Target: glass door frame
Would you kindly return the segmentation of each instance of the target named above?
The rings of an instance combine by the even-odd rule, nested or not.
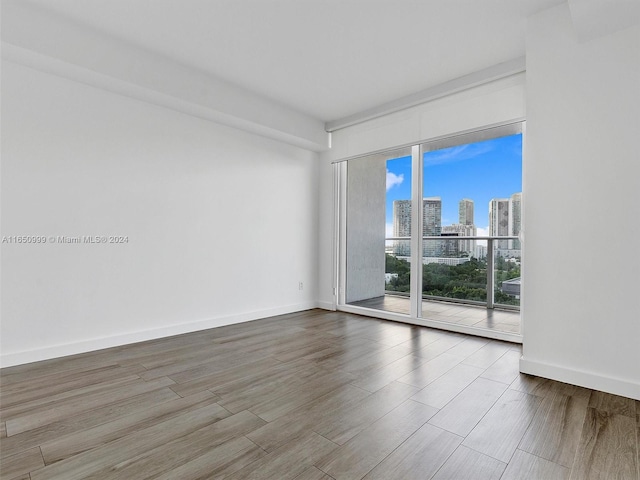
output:
[[[461,133],[426,141],[413,143],[404,147],[411,147],[412,171],[412,179],[411,198],[412,202],[411,221],[412,228],[411,242],[410,315],[346,304],[346,297],[347,203],[347,161],[396,150],[402,146],[347,158],[333,163],[334,183],[334,226],[335,230],[334,241],[334,283],[333,287],[336,310],[405,323],[517,343],[522,343],[523,320],[521,315],[520,333],[515,333],[431,320],[422,317],[422,288],[423,274],[422,270],[423,224],[424,152],[485,140],[522,132],[524,144],[526,121],[522,120]],[[524,243],[521,238],[522,259],[524,257]],[[524,149],[523,145],[523,172],[524,170]]]

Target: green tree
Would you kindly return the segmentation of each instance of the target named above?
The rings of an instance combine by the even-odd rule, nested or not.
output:
[[[449,265],[433,263],[423,266],[423,295],[461,299],[485,302],[487,298],[486,284],[487,266],[486,261],[472,257],[469,261],[459,265]],[[511,305],[519,305],[519,300],[500,291],[501,282],[520,277],[520,266],[514,262],[507,261],[501,257],[496,258],[495,280],[497,287],[494,297],[496,303]],[[410,263],[405,260],[386,254],[386,273],[396,273],[398,278],[393,278],[385,285],[388,291],[410,292]]]

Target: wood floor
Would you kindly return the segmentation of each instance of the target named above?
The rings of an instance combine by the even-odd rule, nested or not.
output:
[[[264,478],[281,480],[382,479],[538,480],[639,479],[640,402],[518,373],[519,345],[334,312],[313,310],[91,353],[4,369],[1,373],[1,479],[15,479],[243,479]]]

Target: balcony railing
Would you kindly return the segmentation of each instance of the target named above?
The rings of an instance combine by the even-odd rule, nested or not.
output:
[[[427,300],[441,300],[476,305],[484,305],[488,308],[501,308],[519,310],[520,296],[520,268],[521,252],[519,236],[425,236],[422,240],[422,299]],[[387,262],[387,293],[394,294],[407,295],[409,285],[399,284],[398,276],[394,277],[393,268],[404,270],[408,269],[397,261],[411,263],[411,237],[387,237],[385,251],[395,258],[396,262]],[[477,243],[486,241],[486,246]],[[408,283],[404,277],[403,282]]]

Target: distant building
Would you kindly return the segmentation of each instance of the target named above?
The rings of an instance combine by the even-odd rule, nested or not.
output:
[[[459,224],[464,225],[474,225],[474,201],[469,199],[462,199],[459,203]]]
[[[444,257],[460,257],[459,248],[459,244],[461,241],[452,238],[442,239],[441,246],[441,255]],[[440,235],[443,237],[457,237],[462,236],[457,232],[452,232],[448,233],[444,232]],[[443,227],[443,229],[447,227]]]
[[[502,292],[506,294],[514,297],[518,299],[520,298],[521,277],[509,280],[503,281],[500,288]]]
[[[487,246],[483,245],[476,245],[475,248],[475,252],[474,254],[475,258],[479,259],[480,260],[486,258],[487,254]]]
[[[489,203],[489,236],[509,236],[509,224],[510,200],[505,198],[501,199],[492,199]],[[500,240],[495,242],[498,249],[509,249],[509,240]]]
[[[442,203],[440,197],[423,198],[423,236],[440,236],[442,228],[441,225],[441,217]],[[411,237],[411,200],[397,200],[393,202],[393,215],[394,237]],[[442,249],[442,241],[425,240],[423,248],[423,256],[440,256]],[[396,255],[410,255],[410,243],[407,239],[406,241],[395,241],[394,246],[394,251]]]
[[[522,225],[522,193],[518,192],[513,194],[510,198],[492,199],[489,204],[489,235],[494,236],[519,236]],[[500,253],[503,256],[513,256],[515,251],[521,250],[520,240],[499,240],[494,243],[498,250],[504,252]]]
[[[441,221],[442,202],[440,197],[429,197],[423,199],[423,236],[440,236],[442,232]],[[443,242],[436,240],[425,240],[423,246],[423,256],[428,257],[438,257],[442,255],[443,247]]]
[[[423,257],[423,265],[434,264],[443,264],[453,266],[460,265],[466,263],[470,261],[470,257]],[[409,263],[411,263],[411,257],[407,256],[408,257],[396,257],[399,259],[407,261]]]
[[[510,236],[519,236],[521,229],[521,214],[522,192],[512,194],[510,199],[509,212],[509,232]],[[511,249],[517,250],[521,248],[519,240],[511,240],[509,243]]]
[[[458,254],[466,254],[473,256],[475,252],[475,240],[446,240],[444,249],[445,255]],[[463,224],[455,224],[442,227],[442,236],[477,236],[477,228],[472,224],[467,225]],[[456,250],[452,253],[451,253],[452,249]]]
[[[435,263],[437,264],[441,264],[453,266],[460,265],[466,263],[470,261],[470,257],[463,257],[459,258],[453,257],[423,257],[423,264],[426,265]]]
[[[393,237],[411,237],[411,200],[397,200],[393,202]],[[395,255],[410,255],[410,240],[398,240],[394,242],[393,251]]]

